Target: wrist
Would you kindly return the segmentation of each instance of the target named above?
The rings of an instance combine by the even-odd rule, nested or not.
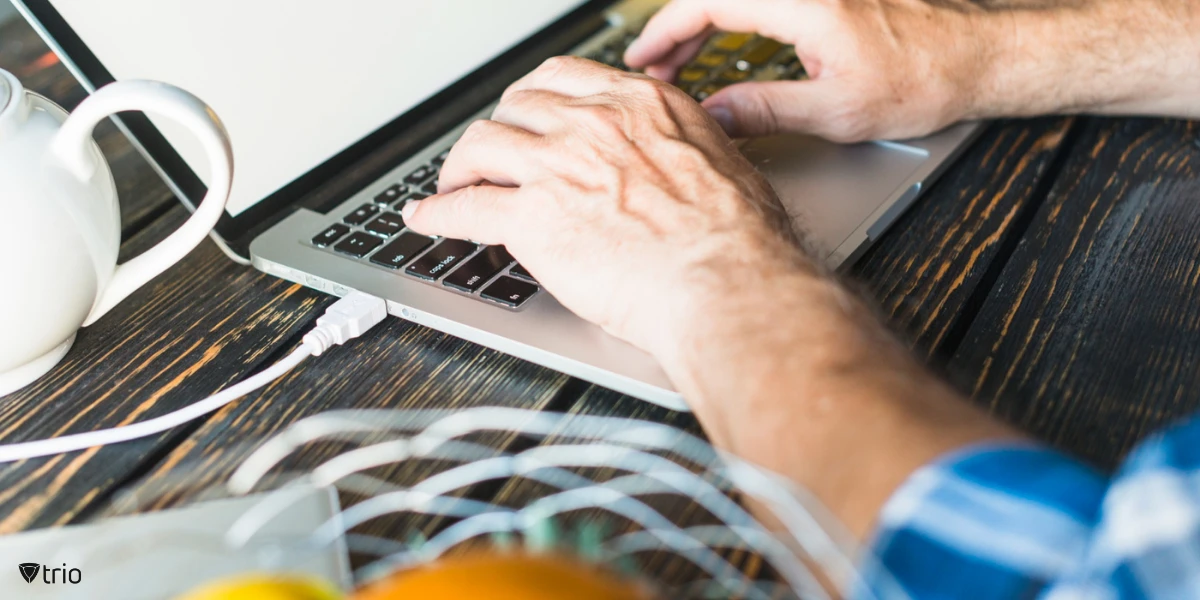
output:
[[[850,346],[861,346],[850,338],[871,334],[855,327],[864,316],[847,314],[865,310],[848,292],[809,261],[791,265],[781,261],[766,272],[739,277],[728,275],[720,278],[722,288],[699,294],[678,313],[670,343],[656,354],[666,373],[707,427],[714,423],[728,422],[721,411],[745,409],[752,399],[774,395],[771,390],[757,389],[780,379],[776,376],[798,364],[817,372],[839,372],[842,364],[856,358]],[[718,431],[709,431],[715,439],[722,437]]]

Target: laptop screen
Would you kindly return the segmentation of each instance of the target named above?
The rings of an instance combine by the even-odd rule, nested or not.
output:
[[[343,0],[51,0],[51,4],[116,80],[153,79],[178,85],[205,100],[224,121],[232,140],[235,159],[235,178],[228,210],[234,217],[499,55],[584,4],[586,0]],[[151,115],[151,120],[206,185],[208,169],[202,149],[184,128]]]

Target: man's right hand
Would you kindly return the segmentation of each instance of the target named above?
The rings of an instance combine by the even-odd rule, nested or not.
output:
[[[753,82],[734,85],[712,96],[704,104],[733,137],[747,137],[783,132],[809,132],[837,141],[912,137],[932,132],[966,116],[980,71],[990,59],[988,12],[969,3],[908,0],[847,2],[830,0],[675,0],[656,13],[625,57],[627,64],[657,78],[671,80],[715,30],[753,32],[793,44],[811,79],[804,81]]]
[[[1040,3],[1023,1],[974,3],[961,0],[672,0],[652,18],[624,58],[629,66],[670,81],[715,30],[753,32],[793,44],[810,77],[805,81],[755,82],[732,85],[703,103],[732,137],[749,137],[783,132],[812,133],[839,142],[920,137],[963,119],[1066,113],[1136,114],[1200,118],[1200,3],[1193,0],[1098,0]]]

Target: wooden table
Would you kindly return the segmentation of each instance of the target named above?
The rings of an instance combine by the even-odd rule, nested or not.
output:
[[[932,367],[943,372],[976,402],[1036,437],[1108,469],[1142,437],[1200,405],[1200,124],[1158,119],[1105,119],[1084,117],[1002,121],[995,124],[847,275],[880,307],[882,316]],[[392,319],[352,345],[307,363],[262,391],[188,426],[117,448],[103,448],[0,467],[0,533],[84,521],[121,489],[143,478],[167,478],[202,465],[205,478],[222,478],[247,453],[247,444],[305,416],[336,408],[513,406],[574,413],[643,417],[695,429],[694,420],[399,319]],[[297,345],[301,334],[331,299],[234,263],[209,241],[81,334],[67,360],[37,385],[0,400],[0,442],[9,443],[107,427],[160,415],[208,395],[283,356]],[[124,255],[132,255],[163,237],[186,217],[185,211],[116,129],[105,124],[97,135],[112,164],[123,201]],[[23,23],[0,27],[0,67],[14,72],[30,87],[71,108],[84,97],[79,86]]]

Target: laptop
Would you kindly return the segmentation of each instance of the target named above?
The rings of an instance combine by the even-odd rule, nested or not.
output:
[[[158,79],[186,88],[209,103],[226,124],[233,142],[236,170],[232,196],[213,238],[230,258],[282,278],[337,296],[357,290],[385,298],[392,314],[671,409],[687,408],[653,358],[569,313],[502,249],[459,240],[428,238],[406,229],[399,213],[404,203],[435,192],[438,170],[449,149],[471,121],[487,117],[504,88],[552,55],[576,54],[622,68],[621,54],[662,0],[442,0],[339,3],[304,0],[285,2],[121,0],[12,0],[89,91],[117,79]],[[981,129],[978,123],[964,123],[919,140],[841,146],[804,136],[784,135],[741,142],[741,150],[765,173],[815,251],[833,268],[853,261],[897,219]],[[735,82],[805,77],[792,48],[769,39],[734,33],[714,35],[677,83],[697,100]],[[206,166],[200,146],[173,123],[127,112],[117,123],[189,207],[203,197]]]

